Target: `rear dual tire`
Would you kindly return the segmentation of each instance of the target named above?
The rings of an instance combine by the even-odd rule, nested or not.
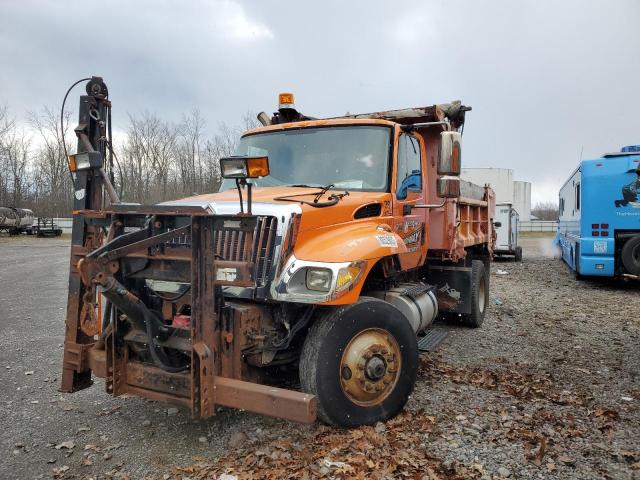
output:
[[[521,262],[522,260],[522,248],[521,246],[517,246],[515,250],[515,261],[517,262]]]
[[[483,324],[489,301],[489,269],[485,267],[484,261],[478,260],[472,260],[472,264],[471,281],[472,285],[471,298],[471,312],[467,314],[462,314],[462,321],[464,325],[473,328],[478,328]]]

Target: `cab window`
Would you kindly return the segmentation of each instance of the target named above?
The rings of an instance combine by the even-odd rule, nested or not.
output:
[[[421,159],[421,154],[420,145],[416,137],[408,134],[401,134],[399,138],[398,150],[397,173],[397,188],[396,197],[401,200],[407,198],[408,191],[418,192],[422,192]]]

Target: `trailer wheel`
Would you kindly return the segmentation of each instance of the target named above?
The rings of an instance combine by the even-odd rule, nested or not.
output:
[[[517,262],[521,262],[522,260],[522,248],[521,246],[517,246],[515,250],[515,261]]]
[[[485,314],[489,301],[489,278],[488,269],[486,269],[484,263],[480,260],[472,260],[472,281],[471,304],[471,313],[462,315],[463,323],[467,326],[473,328],[477,328],[481,326],[484,320]]]
[[[303,390],[316,396],[318,403],[318,416],[324,423],[344,427],[350,427],[383,421],[396,415],[405,405],[414,387],[417,372],[418,356],[417,340],[408,320],[400,311],[388,303],[374,298],[362,297],[357,303],[328,310],[315,320],[307,335],[300,357],[300,379]]]
[[[621,261],[625,268],[633,275],[640,275],[640,235],[636,235],[627,241],[624,245],[621,252]]]

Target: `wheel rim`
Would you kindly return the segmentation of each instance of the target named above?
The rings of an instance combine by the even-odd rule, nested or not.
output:
[[[485,279],[481,279],[479,287],[478,297],[478,305],[480,313],[483,313],[485,308],[486,296],[486,286],[484,280]]]
[[[345,349],[341,358],[339,375],[341,387],[345,395],[356,404],[364,406],[376,405],[384,401],[393,390],[398,380],[401,367],[401,351],[395,338],[387,331],[383,329],[374,328],[363,330],[353,337]]]

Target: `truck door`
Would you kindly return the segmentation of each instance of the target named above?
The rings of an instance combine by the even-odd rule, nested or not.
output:
[[[417,267],[423,263],[426,256],[427,244],[425,240],[427,209],[411,209],[410,205],[426,203],[423,154],[424,148],[423,141],[421,137],[405,133],[401,133],[398,138],[397,155],[395,174],[394,214],[394,230],[403,240],[409,251],[399,257],[403,270]]]

